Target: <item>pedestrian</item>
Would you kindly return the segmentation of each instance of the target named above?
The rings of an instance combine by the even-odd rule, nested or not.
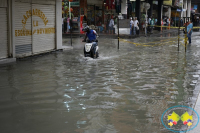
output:
[[[84,15],[83,20],[84,23],[87,23],[87,19],[86,15]]]
[[[151,18],[150,16],[148,22],[150,26],[151,23]]]
[[[62,17],[62,33],[64,33],[64,19],[65,19],[63,14]]]
[[[152,18],[150,23],[151,27],[151,34],[153,32],[154,24],[154,18]]]
[[[155,25],[157,25],[157,18],[155,18]]]
[[[138,30],[139,32],[139,20],[138,22],[137,17],[135,17],[134,26],[135,31],[138,32],[138,35],[139,33]]]
[[[109,34],[113,34],[113,30],[114,24],[113,16],[112,15],[109,23]]]
[[[133,33],[133,28],[134,24],[131,16],[130,18],[130,35],[134,34]]]
[[[183,25],[183,21],[181,17],[180,24],[181,28]]]
[[[64,20],[64,33],[67,33],[67,28],[68,30],[67,23],[67,17],[65,17]]]
[[[106,33],[109,33],[109,28],[110,16],[108,14],[106,22]]]
[[[191,37],[193,30],[193,25],[190,19],[188,26],[187,27],[187,35],[189,42],[190,45],[191,43]]]
[[[67,23],[67,33],[69,33],[70,28],[71,30],[70,22],[70,18],[68,14]]]

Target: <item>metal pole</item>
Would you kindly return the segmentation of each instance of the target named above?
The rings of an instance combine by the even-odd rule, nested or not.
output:
[[[179,44],[180,32],[180,18],[179,16],[179,21],[178,26],[179,24],[178,33],[178,52],[179,50]]]
[[[145,37],[147,36],[147,32],[146,29],[147,31],[146,25],[147,27],[146,21],[147,23],[147,8],[146,10],[146,14],[145,19],[146,17],[145,22]]]
[[[70,33],[71,43],[71,47],[72,45],[72,20],[70,18]]]
[[[185,53],[186,51],[187,39],[187,23],[185,26]]]
[[[118,19],[117,17],[118,23],[118,51],[119,49],[119,12],[118,15]]]

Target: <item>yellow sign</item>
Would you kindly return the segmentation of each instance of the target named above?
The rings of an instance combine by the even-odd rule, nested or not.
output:
[[[27,21],[28,18],[32,16],[36,16],[40,17],[43,21],[45,25],[45,27],[48,22],[47,17],[45,17],[45,14],[41,11],[38,9],[33,9],[31,13],[31,10],[27,11],[26,10],[26,15],[23,15],[24,19],[22,20],[22,24],[24,24],[25,25]]]
[[[29,36],[33,35],[37,33],[38,35],[41,34],[51,34],[55,33],[55,29],[54,27],[50,28],[44,28],[34,29],[33,31],[25,28],[26,23],[28,19],[32,16],[36,16],[40,17],[43,21],[44,25],[46,26],[48,22],[48,20],[44,13],[41,10],[37,9],[33,9],[31,13],[31,11],[32,10],[26,11],[26,15],[23,15],[22,26],[23,24],[23,29],[17,30],[15,30],[15,34],[16,38],[18,36]],[[39,26],[38,21],[34,21],[33,19],[32,23],[33,27],[35,27]]]
[[[33,33],[32,30],[25,29],[19,30],[15,30],[15,34],[16,38],[18,36],[30,36],[36,34],[34,33],[41,34],[50,34],[55,33],[55,28],[39,28],[41,29],[33,30]]]

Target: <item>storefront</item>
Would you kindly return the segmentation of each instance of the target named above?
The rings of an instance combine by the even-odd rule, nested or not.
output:
[[[8,56],[8,36],[7,38],[8,32],[8,19],[7,21],[8,15],[8,11],[7,0],[1,0],[0,3],[0,29],[1,33],[0,38],[0,59],[3,58],[7,58]]]
[[[72,21],[71,20],[72,24],[71,27],[73,32],[79,32],[80,30],[80,0],[63,0],[62,5],[62,12],[64,19],[66,19],[67,21],[68,15]],[[70,28],[68,27],[70,26],[66,27],[66,28]],[[66,22],[65,24],[67,24]]]
[[[47,2],[36,0],[32,1],[28,0],[23,2],[20,1],[22,0],[15,0],[15,10],[14,14],[15,18],[15,50],[16,56],[19,56],[24,54],[29,55],[37,53],[44,51],[55,49],[55,0],[50,0]]]
[[[12,4],[13,4],[14,7],[12,15],[14,20],[13,19],[14,31],[14,35],[13,39],[14,51],[16,57],[20,57],[32,55],[49,51],[53,50],[58,48],[56,40],[56,29],[58,34],[58,32],[60,28],[58,28],[58,22],[57,25],[57,30],[56,27],[56,2],[58,7],[59,7],[59,0],[46,0],[48,1],[42,0],[14,0]],[[61,8],[61,3],[60,6]],[[60,21],[61,24],[61,19]],[[61,14],[60,17],[61,18]]]
[[[0,59],[9,58],[19,58],[23,57],[37,54],[44,53],[54,50],[62,49],[62,24],[61,26],[62,20],[62,13],[60,9],[62,8],[62,3],[61,5],[62,0],[0,0],[0,29],[1,33],[0,38]]]

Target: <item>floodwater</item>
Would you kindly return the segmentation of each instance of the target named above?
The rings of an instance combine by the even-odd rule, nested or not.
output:
[[[165,133],[170,132],[161,124],[161,117],[164,111],[168,108],[177,105],[183,105],[193,107],[198,96],[199,90],[194,89],[200,74],[200,55],[199,51],[200,49],[198,36],[194,36],[192,45],[188,46],[186,54],[185,49],[182,44],[178,53],[177,48],[177,42],[173,38],[166,37],[160,38],[156,37],[129,39],[120,42],[120,50],[117,50],[117,40],[99,38],[99,47],[100,57],[96,59],[87,58],[83,57],[83,49],[84,43],[82,43],[80,38],[73,39],[73,50],[60,51],[36,57],[27,58],[19,60],[16,63],[0,66],[0,132],[5,133]],[[154,43],[137,45],[130,42],[141,43],[147,43],[152,42]],[[64,45],[71,45],[66,40]]]

